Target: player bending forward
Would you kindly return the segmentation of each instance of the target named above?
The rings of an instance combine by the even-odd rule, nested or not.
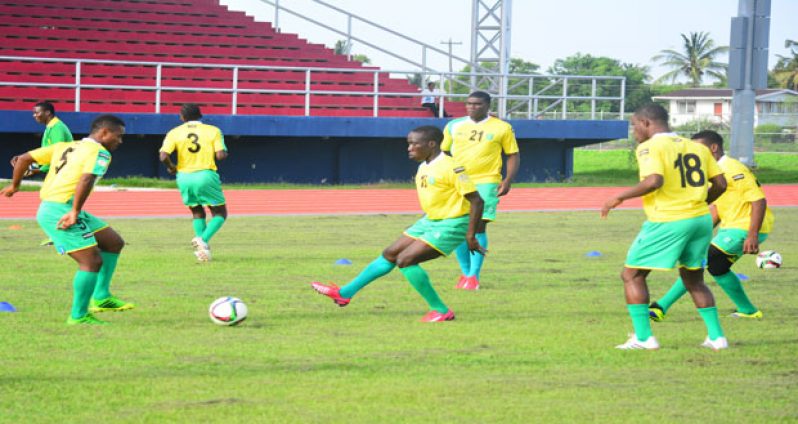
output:
[[[376,279],[385,275],[397,267],[428,304],[431,309],[421,320],[425,322],[451,321],[456,315],[439,297],[430,282],[428,274],[420,267],[420,263],[451,253],[456,247],[465,241],[471,251],[485,253],[475,236],[482,214],[484,204],[464,168],[456,165],[452,158],[441,153],[440,146],[443,136],[441,130],[432,126],[421,126],[408,133],[408,157],[420,163],[415,179],[419,200],[425,215],[403,233],[401,237],[388,247],[356,277],[350,283],[340,288],[334,284],[311,283],[314,290],[329,297],[340,306],[347,306],[357,292]]]

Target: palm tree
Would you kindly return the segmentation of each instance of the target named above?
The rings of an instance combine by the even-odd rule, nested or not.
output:
[[[791,49],[792,57],[777,55],[779,58],[772,72],[774,77],[781,87],[794,90],[798,90],[798,41],[788,39],[785,42],[785,47]]]
[[[654,83],[670,80],[672,84],[680,76],[689,77],[692,87],[700,86],[705,75],[709,75],[718,79],[723,80],[726,76],[727,64],[716,61],[716,57],[729,51],[728,46],[715,46],[714,42],[706,32],[690,32],[688,36],[680,33],[684,43],[681,52],[671,49],[663,50],[651,59],[661,61],[663,65],[674,69],[659,77]]]

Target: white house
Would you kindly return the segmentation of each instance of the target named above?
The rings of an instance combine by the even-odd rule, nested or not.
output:
[[[733,91],[729,89],[718,89],[696,88],[679,90],[653,97],[653,101],[667,101],[672,126],[676,126],[700,119],[730,124],[732,113],[732,103]],[[762,89],[756,91],[756,110],[754,120],[754,125],[769,124],[776,124],[781,126],[794,127],[798,126],[798,92],[786,89]]]

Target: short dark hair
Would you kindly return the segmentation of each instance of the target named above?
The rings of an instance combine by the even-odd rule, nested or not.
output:
[[[125,124],[123,120],[114,115],[108,114],[99,116],[93,120],[90,129],[90,134],[103,128],[116,129],[114,128],[125,127]]]
[[[437,127],[428,125],[426,126],[422,126],[415,128],[411,131],[417,133],[421,136],[424,141],[435,141],[436,144],[440,144],[443,139],[443,132]]]
[[[639,107],[635,112],[633,116],[645,118],[654,122],[658,122],[667,125],[669,121],[669,117],[668,113],[666,109],[660,105],[655,103],[649,103]]]
[[[475,91],[471,93],[468,97],[472,97],[481,99],[490,105],[491,101],[491,96],[487,92],[481,91]]]
[[[690,139],[697,140],[706,140],[707,143],[711,145],[718,145],[721,149],[723,146],[723,139],[721,135],[715,131],[711,130],[704,130],[699,132],[692,135]]]
[[[202,114],[200,108],[197,104],[193,103],[187,103],[182,105],[180,112],[180,114],[184,119],[189,121],[202,119]]]
[[[55,113],[55,108],[53,104],[49,102],[45,101],[43,101],[36,104],[35,107],[39,107],[40,108],[44,111],[49,111],[54,117]]]

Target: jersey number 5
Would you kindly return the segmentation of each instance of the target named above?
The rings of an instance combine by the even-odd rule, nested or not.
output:
[[[71,147],[70,147],[66,149],[65,150],[60,158],[60,162],[55,168],[55,174],[59,173],[62,168],[66,165],[68,159],[68,155],[75,150]]]
[[[685,187],[688,185],[692,187],[702,187],[705,183],[705,177],[703,172],[701,169],[701,162],[699,157],[694,154],[687,154],[683,155],[680,153],[674,163],[674,168],[679,170],[681,181],[681,187]]]
[[[188,151],[192,153],[196,153],[200,151],[201,147],[199,143],[198,142],[198,138],[197,134],[193,133],[189,133],[187,137],[190,139],[192,146],[188,147]]]

